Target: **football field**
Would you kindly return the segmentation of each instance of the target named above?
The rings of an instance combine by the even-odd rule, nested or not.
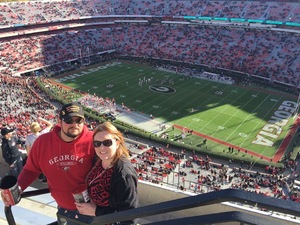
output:
[[[265,89],[259,89],[252,86],[239,86],[192,77],[192,78],[139,63],[119,61],[114,61],[91,69],[61,78],[55,78],[57,82],[88,93],[110,98],[114,98],[118,105],[124,104],[125,106],[150,116],[150,115],[163,121],[183,127],[187,130],[192,130],[208,136],[215,140],[219,140],[268,157],[272,158],[285,137],[289,134],[289,130],[295,120],[294,114],[297,109],[297,97],[289,96],[281,93],[272,92]],[[186,137],[191,145],[202,142],[196,137]]]

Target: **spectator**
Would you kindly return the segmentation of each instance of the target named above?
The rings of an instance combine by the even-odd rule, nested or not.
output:
[[[21,172],[23,168],[23,160],[21,152],[19,150],[18,144],[23,144],[24,142],[15,136],[13,134],[14,129],[10,129],[6,127],[5,127],[1,129],[2,141],[2,153],[6,163],[10,166],[10,174],[14,175],[14,176],[18,177]]]
[[[33,122],[30,126],[31,134],[27,135],[25,145],[27,153],[28,156],[34,142],[40,135],[46,133],[50,131],[53,125],[51,122],[39,117],[37,122]],[[40,180],[44,183],[46,183],[47,180],[46,177],[42,174],[39,175],[39,180]],[[42,130],[40,123],[46,125],[46,128]],[[27,159],[28,158],[24,159],[27,160]],[[24,165],[26,163],[25,161]]]
[[[37,122],[33,122],[30,126],[31,134],[27,135],[25,144],[26,148],[27,154],[28,155],[35,140],[42,134],[46,133],[50,131],[53,125],[51,122],[39,117]],[[42,130],[40,123],[46,125],[46,128]]]
[[[93,138],[93,142],[98,158],[94,166],[87,177],[87,183],[90,196],[92,201],[89,203],[76,203],[78,211],[83,214],[93,216],[97,216],[133,208],[136,208],[138,204],[137,191],[137,180],[138,180],[136,172],[130,161],[128,160],[129,152],[125,145],[123,136],[120,131],[109,122],[106,122],[99,125],[94,131]],[[124,221],[117,224],[135,224],[134,221]]]

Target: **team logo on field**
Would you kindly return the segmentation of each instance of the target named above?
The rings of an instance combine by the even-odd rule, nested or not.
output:
[[[159,93],[171,94],[176,92],[176,90],[174,88],[162,85],[151,85],[153,86],[149,86],[149,89],[152,91]]]

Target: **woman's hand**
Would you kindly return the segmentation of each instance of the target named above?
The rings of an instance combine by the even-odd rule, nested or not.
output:
[[[88,215],[91,216],[95,216],[96,206],[93,202],[85,203],[79,203],[75,202],[76,207],[80,214]]]

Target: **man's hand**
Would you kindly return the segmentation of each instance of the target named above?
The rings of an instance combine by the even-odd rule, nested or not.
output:
[[[7,199],[6,198],[6,197],[1,190],[1,197],[3,201],[5,206],[8,207],[12,205],[8,204],[11,202]]]

